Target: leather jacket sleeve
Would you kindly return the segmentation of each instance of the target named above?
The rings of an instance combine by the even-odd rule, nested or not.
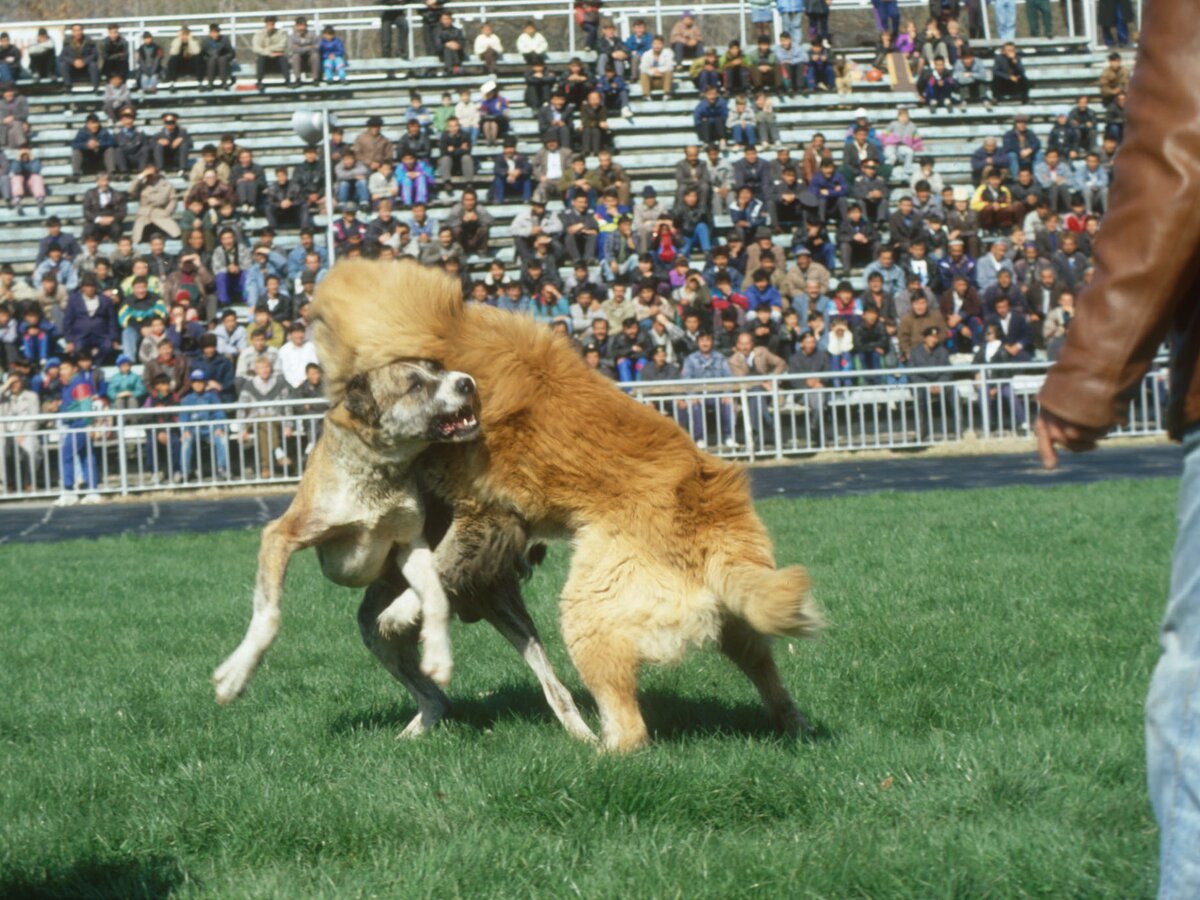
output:
[[[1172,435],[1181,432],[1180,403],[1187,422],[1200,420],[1196,359],[1200,332],[1191,321],[1200,305],[1200,219],[1195,208],[1200,192],[1200,24],[1191,5],[1160,0],[1147,0],[1136,69],[1130,85],[1127,126],[1119,154],[1121,166],[1110,190],[1110,205],[1095,244],[1096,272],[1093,282],[1080,296],[1060,360],[1051,370],[1039,397],[1044,408],[1068,421],[1096,428],[1110,427],[1120,419],[1163,340],[1172,329],[1181,333],[1175,347],[1174,378]]]

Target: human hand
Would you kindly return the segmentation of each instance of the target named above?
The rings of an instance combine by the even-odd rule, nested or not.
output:
[[[1087,452],[1095,449],[1098,441],[1106,435],[1108,429],[1100,429],[1071,423],[1042,408],[1035,425],[1039,455],[1044,468],[1051,470],[1058,465],[1058,446],[1064,447],[1072,452]]]

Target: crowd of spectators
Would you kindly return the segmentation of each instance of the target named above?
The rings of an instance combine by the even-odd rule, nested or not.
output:
[[[309,338],[309,298],[330,264],[315,217],[331,216],[336,257],[415,258],[458,277],[468,300],[535,317],[573,341],[589,366],[621,383],[778,374],[798,390],[873,379],[871,371],[1053,358],[1069,325],[1075,294],[1092,278],[1089,260],[1123,130],[1126,68],[1116,53],[1098,80],[1098,110],[1085,93],[1038,135],[1023,111],[971,153],[971,176],[952,184],[926,152],[908,107],[952,108],[1027,100],[1030,83],[1014,43],[986,63],[959,30],[957,3],[943,3],[922,34],[881,7],[879,50],[868,78],[912,78],[913,94],[886,123],[854,109],[844,131],[791,145],[781,139],[774,110],[805,93],[840,90],[847,63],[829,50],[827,15],[816,5],[781,15],[787,31],[773,35],[769,6],[753,2],[754,47],[709,48],[697,20],[687,13],[662,37],[637,19],[624,39],[587,4],[576,17],[596,58],[550,69],[547,38],[529,21],[516,42],[525,67],[523,106],[511,107],[496,74],[506,48],[486,25],[472,43],[437,0],[424,8],[426,51],[450,74],[478,64],[487,78],[478,91],[447,92],[430,105],[415,91],[396,117],[373,116],[268,171],[232,131],[198,150],[175,112],[164,112],[157,130],[141,129],[132,96],[191,78],[207,87],[229,84],[234,49],[215,24],[201,41],[184,30],[164,53],[149,34],[133,55],[114,26],[99,44],[74,27],[57,59],[62,84],[85,78],[105,92],[71,142],[71,172],[86,184],[78,235],[50,216],[29,279],[0,266],[0,352],[7,373],[0,414],[144,407],[150,424],[205,423],[147,432],[149,477],[180,481],[203,473],[265,478],[290,471],[312,442],[280,422],[232,427],[215,403],[239,403],[234,419],[263,417],[271,399],[317,402],[322,375]],[[608,119],[633,116],[632,99],[670,98],[684,81],[695,86],[694,134],[666,181],[634,190]],[[7,35],[0,39],[0,192],[18,211],[29,197],[42,209],[46,194],[18,78],[51,78],[34,49],[6,56]],[[334,66],[302,18],[286,33],[268,16],[253,42],[258,87],[274,72],[291,84],[346,74],[344,45]],[[97,472],[83,418],[61,420],[64,503],[95,491]],[[730,405],[697,399],[674,412],[699,442],[736,440]],[[30,424],[10,428],[4,472],[37,472]],[[398,4],[384,11],[380,38],[385,52],[407,47],[406,20]],[[510,127],[515,114],[536,121],[540,148],[523,154]],[[501,231],[511,236],[515,257],[482,267]],[[326,208],[323,152],[331,158],[334,208]],[[493,209],[520,201],[519,211],[500,220]],[[175,404],[199,408],[181,414],[152,412]],[[765,418],[766,398],[755,398],[752,418]],[[917,372],[889,380],[949,379]]]

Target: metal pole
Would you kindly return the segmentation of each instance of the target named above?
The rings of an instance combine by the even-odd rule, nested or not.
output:
[[[406,7],[405,12],[408,52],[408,61],[414,60],[415,50],[414,21],[412,15],[411,7]]]
[[[1074,5],[1073,0],[1068,0],[1066,7],[1067,31],[1070,36],[1074,37],[1076,36],[1074,16]]]
[[[574,5],[571,0],[567,0],[567,26],[569,51],[573,56],[576,52],[576,27],[574,19]]]
[[[745,0],[738,0],[738,17],[741,47],[746,47],[747,38],[746,17],[746,7]]]
[[[116,428],[117,450],[119,470],[120,491],[122,496],[127,496],[129,492],[129,486],[128,469],[126,455],[125,417],[124,410],[118,409],[116,413]]]
[[[335,261],[335,242],[333,226],[336,219],[333,202],[332,163],[330,149],[329,112],[327,107],[322,106],[320,111],[322,123],[323,143],[322,153],[324,160],[325,178],[326,230],[328,265],[332,266]]]

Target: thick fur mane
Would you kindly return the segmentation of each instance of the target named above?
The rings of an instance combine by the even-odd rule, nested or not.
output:
[[[316,290],[313,306],[314,338],[331,402],[341,401],[346,384],[355,374],[375,369],[405,357],[445,359],[448,339],[459,330],[465,309],[459,284],[442,272],[411,261],[384,263],[350,259],[334,266]]]

